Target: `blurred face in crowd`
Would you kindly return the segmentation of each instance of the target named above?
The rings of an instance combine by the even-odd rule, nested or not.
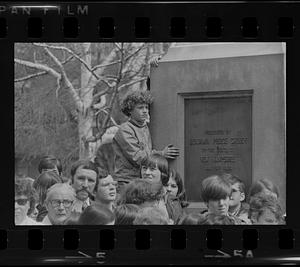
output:
[[[49,169],[42,169],[42,172],[53,171],[58,175],[60,176],[57,166],[53,167],[55,168]]]
[[[169,222],[169,224],[174,224],[173,220],[169,218],[169,214],[168,214],[165,202],[163,199],[161,199],[157,201],[147,201],[143,203],[143,207],[154,207],[158,208],[162,211],[165,216],[164,216]]]
[[[142,123],[144,123],[147,118],[148,118],[148,114],[149,110],[148,104],[136,104],[134,108],[131,113],[131,118],[136,121]]]
[[[17,225],[21,224],[26,217],[29,209],[30,207],[30,202],[26,195],[15,196],[15,224]]]
[[[236,183],[231,186],[231,190],[232,190],[229,202],[229,207],[237,207],[245,198],[245,194],[240,191],[239,187],[239,183]]]
[[[96,184],[97,174],[95,171],[88,169],[83,169],[79,167],[76,171],[73,178],[73,183],[72,185],[75,190],[76,194],[76,197],[81,200],[84,201],[91,195],[94,190]]]
[[[33,212],[29,215],[29,217],[35,220],[36,220],[37,216],[39,212],[37,208],[38,204],[39,203],[37,203],[34,208]]]
[[[56,190],[58,191],[52,191],[48,197],[48,200],[46,204],[46,207],[48,211],[48,216],[50,220],[53,225],[59,225],[63,224],[64,221],[70,217],[73,204],[75,199],[73,195],[68,191],[60,190]]]
[[[273,196],[274,198],[278,199],[278,198],[277,194],[271,191],[272,190],[264,189],[263,192],[264,194]]]
[[[141,166],[141,174],[143,179],[148,179],[154,182],[160,182],[161,180],[161,172],[157,166],[158,165],[154,166],[148,165],[150,166]]]
[[[275,214],[269,209],[265,209],[258,217],[258,214],[253,214],[251,220],[253,224],[268,225],[274,225],[278,224],[278,220],[276,218]]]
[[[209,212],[214,214],[217,215],[226,215],[228,214],[229,202],[229,196],[226,197],[228,198],[217,200],[209,200],[208,204],[208,208]]]
[[[166,187],[166,192],[171,195],[173,196],[177,196],[178,192],[178,187],[176,182],[173,177],[170,177]]]
[[[113,180],[112,176],[110,175],[109,175],[105,178],[99,179],[98,188],[96,195],[96,199],[100,202],[103,203],[107,203],[115,201],[116,197],[116,190],[117,182]]]

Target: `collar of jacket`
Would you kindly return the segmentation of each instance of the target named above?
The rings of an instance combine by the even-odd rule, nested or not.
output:
[[[141,128],[145,127],[147,125],[145,121],[143,124],[139,123],[135,120],[134,121],[131,117],[129,120],[129,122],[138,127]]]

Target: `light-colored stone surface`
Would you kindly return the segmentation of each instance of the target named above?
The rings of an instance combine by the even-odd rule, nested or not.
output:
[[[264,178],[270,179],[279,187],[281,203],[285,210],[286,188],[286,161],[285,106],[285,45],[281,43],[251,43],[239,44],[235,43],[205,44],[199,44],[181,46],[177,44],[173,46],[161,61],[158,67],[151,69],[151,91],[154,97],[154,103],[151,109],[151,130],[154,147],[160,149],[170,143],[180,148],[180,157],[171,164],[187,181],[188,177],[184,177],[184,162],[185,158],[184,137],[184,94],[205,93],[247,90],[253,90],[252,103],[252,181]]]

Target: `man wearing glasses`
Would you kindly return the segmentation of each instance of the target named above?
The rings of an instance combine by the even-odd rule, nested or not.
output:
[[[99,204],[106,207],[113,212],[114,208],[114,203],[116,199],[116,191],[117,181],[114,181],[113,177],[109,174],[107,172],[103,171],[100,175],[99,173],[99,178],[97,186],[95,188],[95,204]]]
[[[66,183],[57,183],[52,186],[48,189],[46,198],[45,202],[48,213],[42,222],[45,225],[62,225],[71,215],[72,209],[76,196],[74,189],[70,185]]]

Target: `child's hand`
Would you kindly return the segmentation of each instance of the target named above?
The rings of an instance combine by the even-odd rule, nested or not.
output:
[[[171,144],[170,144],[164,148],[162,152],[163,156],[166,158],[171,159],[175,159],[178,155],[179,157],[179,149],[175,147]]]

